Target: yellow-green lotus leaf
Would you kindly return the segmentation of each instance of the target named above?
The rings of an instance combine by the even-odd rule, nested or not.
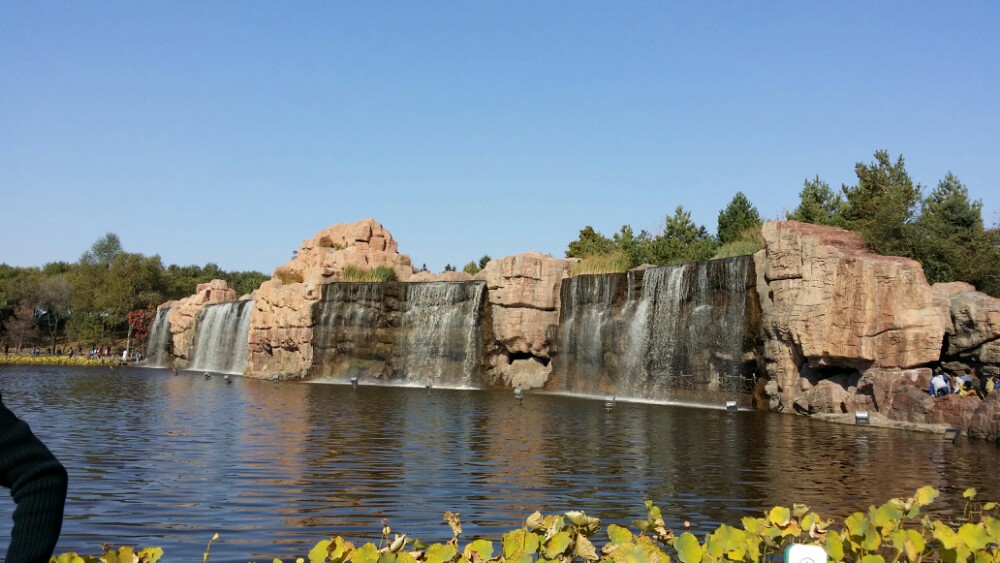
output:
[[[759,534],[763,528],[767,525],[765,519],[756,517],[742,517],[741,522],[745,530],[754,534]]]
[[[659,545],[656,545],[653,539],[646,536],[638,536],[636,540],[637,545],[641,546],[643,550],[645,559],[643,560],[652,563],[665,563],[670,562],[670,557],[660,549]]]
[[[85,563],[84,559],[74,552],[68,552],[62,554],[57,557],[51,558],[57,563]]]
[[[923,552],[926,547],[926,542],[922,534],[915,530],[906,530],[907,538],[905,545],[905,552],[909,561],[916,561],[919,555]]]
[[[307,555],[310,563],[324,563],[327,559],[329,552],[330,545],[332,544],[332,540],[323,540],[319,542],[311,549]]]
[[[984,549],[990,540],[989,535],[983,526],[969,523],[961,525],[957,533],[962,542],[970,549],[974,551]]]
[[[933,524],[932,537],[940,542],[943,548],[950,550],[955,549],[962,543],[957,533],[946,524],[936,520]]]
[[[862,548],[868,551],[873,551],[878,549],[881,545],[881,536],[878,531],[870,527],[866,532],[864,538],[861,543]]]
[[[801,519],[804,516],[809,512],[810,508],[809,506],[804,504],[794,503],[792,508],[792,512],[795,518]]]
[[[891,530],[896,528],[903,516],[902,511],[897,507],[891,503],[887,502],[875,510],[871,510],[871,522],[877,527],[881,528],[885,531],[887,529]]]
[[[977,494],[977,492],[976,488],[967,488],[963,493],[963,497],[966,498],[970,499],[974,499]]]
[[[695,536],[689,532],[684,532],[675,540],[674,547],[677,552],[678,558],[684,563],[700,563],[701,561],[703,552],[701,544]]]
[[[863,556],[860,560],[861,563],[885,563],[885,560],[883,556],[878,554],[870,554]]]
[[[614,524],[610,524],[607,529],[607,534],[611,544],[622,544],[634,542],[634,537],[631,531],[626,528]]]
[[[863,513],[859,512],[853,513],[845,519],[845,524],[849,532],[852,537],[863,537],[868,530],[870,523]]]
[[[156,563],[164,556],[164,551],[158,547],[153,548],[144,548],[137,553],[140,562],[147,563]]]
[[[925,506],[931,503],[940,495],[940,491],[930,486],[925,486],[917,489],[914,499],[916,503],[921,506]]]
[[[1000,543],[1000,520],[994,518],[989,516],[983,516],[982,522],[993,543]]]
[[[505,557],[509,558],[524,553],[532,554],[536,552],[541,540],[540,536],[524,529],[518,529],[503,535],[502,546]]]
[[[467,545],[463,553],[467,558],[472,559],[471,552],[474,552],[478,554],[482,560],[488,560],[492,558],[494,549],[492,541],[482,539],[478,539]]]
[[[379,551],[376,545],[370,542],[367,542],[353,552],[352,561],[354,563],[377,563],[379,558]]]
[[[544,543],[542,550],[543,556],[549,559],[554,559],[560,555],[565,553],[567,549],[572,542],[571,534],[567,531],[562,531],[555,534]]]
[[[779,526],[786,526],[790,520],[791,516],[791,511],[786,507],[776,506],[771,509],[768,514],[768,520],[773,524]]]
[[[457,552],[457,550],[455,546],[451,544],[444,544],[436,543],[428,547],[424,553],[424,563],[445,563],[451,560]]]
[[[826,539],[825,550],[833,561],[843,561],[845,553],[844,552],[843,542],[840,536],[835,533],[829,533]]]
[[[997,506],[997,502],[986,502],[981,508],[985,511],[989,511],[994,510]]]

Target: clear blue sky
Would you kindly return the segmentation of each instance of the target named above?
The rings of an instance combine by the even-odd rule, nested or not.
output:
[[[389,229],[415,263],[439,272],[446,265],[534,250],[560,256],[587,224],[610,236],[624,224],[654,232],[679,204],[714,233],[719,212],[739,190],[769,219],[795,207],[804,178],[818,175],[834,187],[854,182],[854,163],[871,161],[877,148],[904,155],[910,175],[929,190],[951,169],[983,205],[988,226],[1000,219],[1000,2],[515,2],[0,2],[0,261],[20,267],[75,260],[107,231],[118,234],[126,251],[160,255],[165,264],[219,264],[223,269],[273,271],[305,239],[331,224],[375,217]]]

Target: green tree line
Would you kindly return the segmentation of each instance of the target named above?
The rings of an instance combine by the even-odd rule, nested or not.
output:
[[[817,176],[806,180],[799,194],[799,204],[785,218],[809,223],[836,226],[859,233],[871,250],[881,254],[913,258],[922,264],[929,282],[964,281],[993,296],[1000,296],[1000,228],[985,228],[981,201],[971,200],[964,184],[950,171],[929,191],[909,177],[902,155],[893,160],[886,150],[878,150],[872,163],[857,162],[855,166],[856,183],[835,190]],[[665,218],[663,230],[657,233],[642,231],[636,235],[629,224],[609,238],[587,226],[581,230],[578,239],[569,244],[566,256],[615,265],[611,269],[628,269],[642,264],[665,265],[753,253],[763,247],[760,232],[761,218],[757,210],[742,192],[738,192],[719,214],[715,236],[691,220],[690,213],[681,206]],[[621,258],[609,261],[608,256]]]
[[[224,271],[215,264],[164,267],[158,255],[149,256],[124,251],[117,235],[109,233],[96,241],[75,263],[53,262],[40,267],[17,267],[0,263],[0,338],[5,344],[18,346],[41,330],[54,348],[59,337],[74,341],[94,344],[108,342],[128,332],[128,312],[193,294],[197,285],[215,279],[223,279],[240,294],[250,293],[268,277],[256,271]]]

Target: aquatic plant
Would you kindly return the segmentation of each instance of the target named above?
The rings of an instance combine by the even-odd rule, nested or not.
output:
[[[459,538],[462,532],[460,513],[445,512],[444,517],[452,532],[452,538],[444,543],[426,544],[405,534],[395,534],[384,519],[380,543],[366,542],[359,547],[338,535],[318,542],[299,563],[339,563],[417,562],[428,563],[598,562],[619,563],[679,561],[683,563],[724,562],[762,562],[776,560],[787,546],[794,543],[822,546],[831,561],[883,562],[888,561],[1000,562],[1000,520],[994,517],[998,503],[976,501],[976,489],[967,489],[962,497],[967,499],[959,521],[936,520],[921,511],[939,496],[939,491],[927,485],[908,498],[898,498],[849,515],[838,527],[805,505],[775,506],[758,517],[742,517],[739,527],[724,524],[700,538],[686,529],[678,534],[667,527],[660,510],[651,500],[645,502],[646,518],[633,521],[634,530],[611,523],[606,530],[607,541],[598,548],[593,539],[600,529],[600,521],[579,511],[544,516],[537,511],[527,518],[521,527],[503,534],[499,542],[479,538],[462,545]],[[109,549],[99,558],[65,554],[52,558],[54,563],[89,563],[101,560],[111,563],[122,561],[156,563],[164,553],[156,547],[134,552],[130,548]]]

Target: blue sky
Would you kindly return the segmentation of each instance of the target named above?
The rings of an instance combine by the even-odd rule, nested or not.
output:
[[[877,149],[904,155],[910,175],[929,190],[951,169],[982,203],[987,225],[1000,221],[1000,8],[998,2],[174,2],[1,2],[0,10],[0,262],[27,267],[58,260],[74,261],[107,231],[117,233],[127,251],[161,255],[165,264],[219,264],[223,269],[273,271],[305,239],[331,224],[374,217],[388,228],[414,263],[438,272],[446,265],[534,250],[560,256],[587,224],[609,235],[625,224],[655,232],[679,204],[714,233],[719,211],[741,190],[768,219],[794,208],[804,179],[818,175],[834,187],[854,182],[854,163],[871,161]]]

